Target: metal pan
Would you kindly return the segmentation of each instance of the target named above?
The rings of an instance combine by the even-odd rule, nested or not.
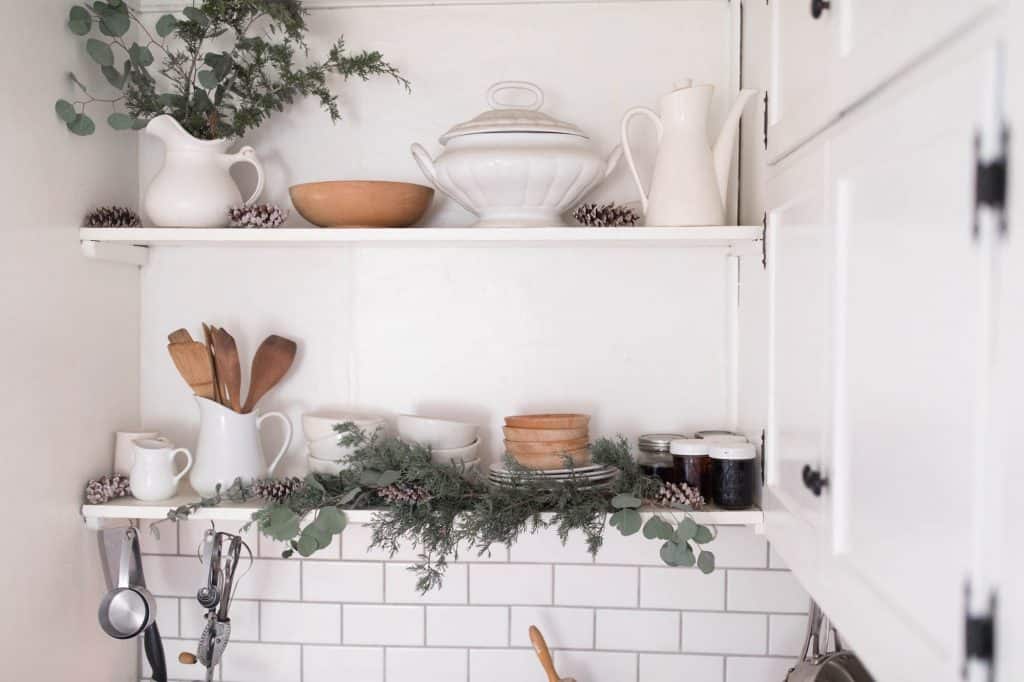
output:
[[[98,618],[101,628],[110,636],[117,639],[128,639],[138,635],[155,622],[156,606],[154,598],[144,587],[131,585],[131,566],[138,542],[137,531],[132,527],[125,531],[121,547],[117,587],[107,592],[101,602],[98,612]]]

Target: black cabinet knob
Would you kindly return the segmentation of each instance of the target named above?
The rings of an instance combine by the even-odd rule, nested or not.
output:
[[[828,479],[822,476],[818,470],[813,469],[808,465],[804,465],[802,472],[802,476],[805,486],[811,491],[814,496],[820,496],[822,491],[828,484]]]
[[[814,19],[819,19],[824,11],[830,9],[831,5],[830,0],[811,0],[811,14]]]

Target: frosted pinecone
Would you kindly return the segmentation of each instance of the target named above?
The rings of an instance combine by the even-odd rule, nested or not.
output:
[[[230,226],[242,228],[276,228],[283,224],[290,213],[273,204],[258,204],[251,206],[236,206],[229,209]]]
[[[577,222],[584,226],[601,227],[635,226],[640,222],[640,217],[633,209],[613,203],[600,205],[590,203],[581,205],[574,211],[573,216]]]
[[[85,499],[90,504],[102,504],[116,498],[127,496],[131,494],[128,476],[114,473],[97,479],[90,480],[85,489]]]
[[[653,500],[658,504],[664,506],[670,506],[674,504],[681,505],[688,505],[695,509],[700,509],[705,505],[705,501],[699,491],[685,483],[681,483],[663,482],[659,491]]]
[[[427,489],[419,485],[402,483],[394,483],[377,490],[377,495],[392,504],[396,504],[409,503],[413,504],[430,499],[431,495]]]
[[[141,226],[141,221],[137,213],[130,208],[118,206],[98,207],[85,216],[84,227],[137,227]]]
[[[296,491],[302,484],[302,480],[296,477],[281,479],[263,479],[255,481],[251,487],[252,496],[272,502],[280,503],[284,501]]]

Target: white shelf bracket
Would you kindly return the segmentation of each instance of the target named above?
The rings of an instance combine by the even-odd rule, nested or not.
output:
[[[87,258],[131,265],[140,267],[148,264],[149,251],[148,247],[114,242],[104,242],[92,240],[81,240],[81,246],[82,252]]]

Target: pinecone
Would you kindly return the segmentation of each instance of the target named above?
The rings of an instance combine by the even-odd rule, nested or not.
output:
[[[278,227],[284,223],[290,213],[273,204],[259,204],[251,206],[238,206],[228,209],[231,227],[248,228],[273,228]]]
[[[413,484],[399,483],[394,483],[377,490],[377,495],[391,504],[416,503],[429,500],[431,496],[428,490],[422,486]]]
[[[102,504],[116,498],[127,496],[131,494],[129,476],[114,473],[97,479],[90,480],[85,489],[85,499],[90,504]]]
[[[573,216],[577,222],[584,226],[601,227],[636,226],[640,220],[640,216],[631,208],[610,203],[601,205],[590,203],[581,205],[574,211]]]
[[[141,221],[137,213],[130,208],[119,206],[107,206],[97,208],[87,214],[84,221],[86,227],[113,227],[117,228],[124,227],[128,228],[141,226]]]
[[[670,506],[674,504],[688,505],[695,509],[700,509],[704,506],[705,501],[699,491],[690,486],[686,483],[679,483],[663,482],[661,487],[656,495],[654,499],[657,504],[664,506]]]
[[[302,484],[302,480],[296,477],[281,479],[263,479],[255,481],[251,487],[251,493],[256,497],[269,501],[279,503],[283,502],[299,488]]]

